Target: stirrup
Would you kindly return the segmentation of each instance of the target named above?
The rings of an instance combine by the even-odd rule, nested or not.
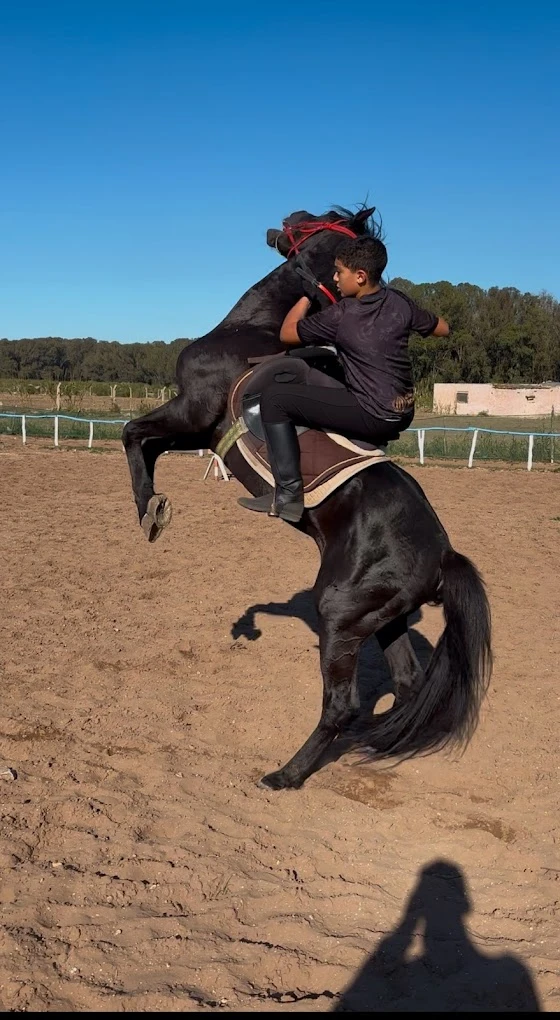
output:
[[[301,519],[305,509],[303,496],[303,492],[300,497],[289,494],[290,498],[286,500],[278,499],[278,494],[276,494],[274,501],[269,511],[269,516],[279,518],[287,521],[291,523],[298,523]]]

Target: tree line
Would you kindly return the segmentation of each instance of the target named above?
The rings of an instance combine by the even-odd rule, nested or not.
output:
[[[512,288],[492,288],[485,290],[468,283],[453,285],[447,282],[415,284],[400,278],[391,281],[391,285],[408,293],[421,305],[444,317],[453,327],[449,338],[411,336],[410,349],[417,382],[459,382],[535,383],[560,379],[560,303],[548,294],[535,295]],[[173,384],[178,353],[193,340],[181,337],[171,342],[126,343],[98,341],[92,338],[72,339],[47,337],[31,339],[0,340],[0,378],[113,382],[122,381],[164,386]]]
[[[416,379],[432,382],[511,383],[535,383],[560,380],[560,303],[548,294],[523,293],[514,288],[492,288],[485,290],[468,283],[453,285],[447,282],[431,284],[414,284],[402,279],[394,279],[391,285],[408,293],[421,305],[444,317],[451,324],[451,335],[447,338],[411,336],[410,347]]]
[[[74,381],[91,381],[115,383],[121,381],[142,383],[148,385],[168,386],[174,382],[176,361],[180,352],[192,340],[180,338],[168,343],[161,341],[122,344],[118,342],[99,341],[93,338],[82,338],[66,339],[58,337],[11,340],[0,339],[0,378],[50,380],[67,382]]]

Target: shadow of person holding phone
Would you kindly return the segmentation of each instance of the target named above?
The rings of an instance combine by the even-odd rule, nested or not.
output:
[[[465,919],[472,908],[464,876],[458,866],[440,859],[424,868],[396,929],[384,939],[340,999],[333,1012],[540,1012],[541,1009],[529,970],[512,954],[492,957],[482,954],[473,943],[465,926]]]

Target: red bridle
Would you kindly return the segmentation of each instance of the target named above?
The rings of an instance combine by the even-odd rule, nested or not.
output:
[[[334,222],[324,221],[302,222],[293,227],[284,222],[282,231],[290,243],[290,248],[286,257],[288,261],[294,254],[299,254],[301,246],[313,235],[326,230],[339,233],[355,239],[358,235],[348,227],[344,225],[343,219]],[[314,281],[317,287],[332,303],[336,303],[337,299],[322,282]],[[298,236],[296,241],[296,232]]]
[[[299,254],[300,248],[302,244],[315,234],[326,230],[343,234],[352,238],[356,238],[357,234],[345,225],[343,219],[334,222],[322,221],[304,222],[297,224],[293,228],[284,221],[282,232],[287,236],[291,246],[286,257],[288,259],[294,254]],[[295,236],[296,232],[299,236],[298,241]]]

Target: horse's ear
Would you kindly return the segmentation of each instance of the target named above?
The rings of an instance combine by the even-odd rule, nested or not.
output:
[[[353,218],[354,222],[359,223],[363,223],[368,220],[371,215],[376,211],[376,207],[361,209]]]

